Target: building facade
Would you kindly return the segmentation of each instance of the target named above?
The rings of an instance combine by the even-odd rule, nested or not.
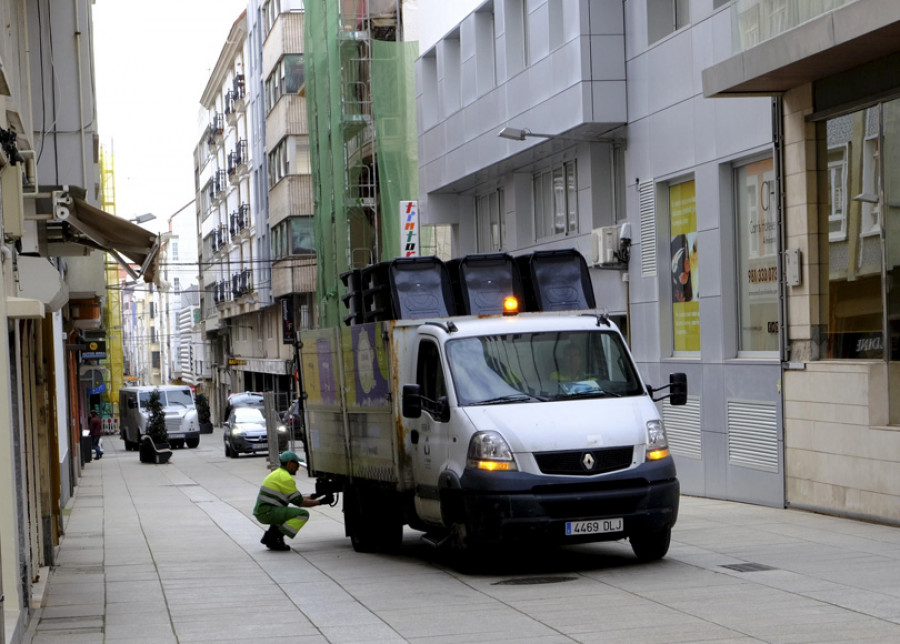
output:
[[[201,288],[200,319],[207,344],[208,386],[214,419],[220,419],[230,393],[248,390],[274,392],[280,412],[287,408],[295,395],[293,328],[314,324],[315,253],[311,241],[312,203],[305,100],[297,94],[304,80],[303,3],[298,1],[251,2],[246,12],[235,22],[200,102],[208,121],[195,152]]]
[[[617,317],[649,382],[660,384],[671,370],[688,373],[689,401],[683,409],[664,407],[664,416],[684,493],[781,506],[788,505],[893,522],[898,521],[900,482],[894,397],[891,221],[894,67],[898,6],[876,0],[779,1],[769,0],[635,0],[583,3],[549,2],[483,2],[423,53],[417,63],[422,215],[428,223],[449,223],[454,231],[454,253],[576,247],[589,259],[597,301]]]
[[[34,608],[34,584],[48,573],[63,528],[62,513],[79,480],[84,462],[82,437],[89,409],[104,401],[102,387],[106,382],[100,348],[108,332],[101,312],[107,297],[105,262],[107,255],[134,278],[151,283],[156,272],[158,237],[103,210],[93,70],[92,3],[84,0],[69,3],[66,11],[48,11],[45,2],[1,0],[0,7],[6,26],[0,45],[0,198],[2,202],[2,243],[0,321],[8,333],[0,351],[0,429],[0,593],[3,615],[0,625],[0,641],[20,641]]]
[[[727,7],[734,35],[733,50],[712,60],[701,76],[706,97],[773,96],[783,147],[783,205],[780,231],[784,259],[781,280],[786,307],[783,316],[784,368],[783,379],[786,503],[793,506],[895,523],[900,522],[900,420],[897,315],[898,307],[894,284],[900,238],[895,218],[900,188],[900,87],[894,71],[900,54],[900,5],[880,0],[842,0],[814,3],[789,2],[783,7],[759,0]],[[718,103],[730,104],[735,98],[715,98]]]

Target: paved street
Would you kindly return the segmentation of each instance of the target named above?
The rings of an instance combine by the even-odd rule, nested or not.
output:
[[[502,563],[487,574],[461,574],[419,539],[419,533],[407,531],[401,555],[357,555],[344,535],[340,507],[311,510],[312,518],[287,553],[269,552],[258,542],[263,531],[250,514],[258,488],[267,471],[264,457],[224,458],[220,431],[202,436],[200,448],[177,450],[168,465],[144,465],[115,438],[107,437],[105,458],[90,463],[70,505],[58,559],[44,592],[42,609],[29,630],[34,643],[191,642],[270,642],[278,638],[302,643],[411,642],[426,644],[485,641],[550,642],[900,642],[900,529],[807,513],[685,497],[669,556],[662,563],[638,564],[626,543],[600,544],[532,554],[514,564]],[[298,480],[304,494],[314,487],[301,470]]]

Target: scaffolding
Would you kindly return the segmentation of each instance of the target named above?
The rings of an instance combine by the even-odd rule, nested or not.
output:
[[[108,434],[114,432],[107,427],[118,423],[118,402],[119,390],[124,384],[124,351],[123,347],[121,307],[119,287],[123,273],[118,263],[108,256],[105,260],[106,301],[104,309],[104,325],[106,332],[107,358],[100,363],[106,366],[109,380],[105,382],[108,399],[100,412]],[[115,179],[113,154],[100,146],[101,208],[108,213],[115,214]]]
[[[413,64],[418,52],[417,44],[402,42],[402,0],[318,0],[305,2],[306,93],[310,127],[310,157],[315,188],[315,226],[318,268],[317,299],[320,307],[319,318],[324,326],[340,324],[340,275],[354,268],[360,268],[396,257],[400,254],[399,231],[399,201],[418,199]]]

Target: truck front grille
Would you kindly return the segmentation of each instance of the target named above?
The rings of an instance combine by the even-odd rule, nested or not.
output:
[[[534,453],[535,458],[540,471],[545,474],[590,476],[625,469],[632,464],[634,447],[628,446],[590,450]]]

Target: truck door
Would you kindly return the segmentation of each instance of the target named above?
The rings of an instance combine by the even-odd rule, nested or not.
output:
[[[413,471],[416,487],[416,510],[421,518],[431,521],[440,521],[440,505],[438,495],[438,478],[448,454],[448,423],[441,421],[442,411],[446,405],[447,390],[439,347],[435,341],[427,338],[420,340],[416,361],[416,382],[419,386],[422,399],[422,416],[413,422],[412,443]]]

